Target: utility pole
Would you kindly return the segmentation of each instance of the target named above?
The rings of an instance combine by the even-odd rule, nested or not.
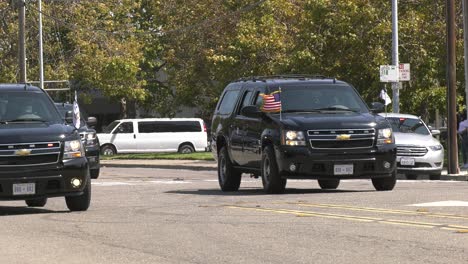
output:
[[[42,20],[42,0],[38,0],[39,20],[39,76],[40,88],[44,89],[44,77],[43,58],[43,47]]]
[[[26,70],[26,56],[25,35],[25,0],[18,0],[19,16],[19,57],[18,55],[19,62],[19,82],[22,83],[26,83],[27,81]]]
[[[465,101],[466,108],[464,109],[468,110],[468,0],[462,0],[463,8],[463,17],[464,37],[464,50],[465,80],[465,92],[466,102]]]
[[[396,66],[398,70],[399,68],[399,53],[398,48],[399,44],[398,37],[398,0],[392,0],[392,65]],[[393,82],[392,85],[393,99],[392,97],[393,102],[392,107],[393,105],[393,112],[395,113],[399,113],[399,82]]]
[[[457,132],[456,115],[456,45],[455,1],[453,0],[446,0],[447,18],[447,94],[448,130],[448,174],[459,174],[458,159]]]

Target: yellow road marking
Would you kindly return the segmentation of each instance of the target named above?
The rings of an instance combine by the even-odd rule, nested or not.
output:
[[[468,232],[468,227],[464,226],[450,225],[433,223],[401,220],[387,219],[369,217],[338,214],[323,213],[311,211],[305,211],[285,209],[264,208],[258,207],[251,207],[230,205],[226,208],[235,209],[248,210],[252,211],[269,212],[275,213],[295,215],[299,217],[316,217],[348,220],[364,222],[372,222],[386,224],[405,226],[419,227],[424,228],[439,228],[445,230],[449,230],[456,231],[460,233]]]
[[[443,218],[452,219],[463,219],[468,220],[468,216],[462,215],[447,214],[437,213],[432,213],[425,211],[418,211],[400,210],[386,209],[380,208],[360,207],[344,205],[324,204],[314,204],[301,202],[297,203],[287,202],[286,204],[296,205],[308,207],[327,208],[342,209],[356,211],[361,211],[381,213],[395,214],[408,215],[421,215],[431,217]]]

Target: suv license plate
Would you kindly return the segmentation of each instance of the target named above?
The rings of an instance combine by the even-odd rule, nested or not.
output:
[[[415,160],[411,158],[401,158],[400,163],[401,165],[406,166],[414,166],[415,164]]]
[[[13,195],[30,195],[35,194],[35,183],[24,183],[20,184],[13,184]]]
[[[352,175],[353,173],[353,164],[344,164],[340,165],[334,165],[334,175]]]

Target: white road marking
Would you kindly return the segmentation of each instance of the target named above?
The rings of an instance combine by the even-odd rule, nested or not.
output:
[[[466,201],[439,201],[437,202],[423,203],[417,204],[413,204],[407,206],[429,207],[468,207],[468,202]]]

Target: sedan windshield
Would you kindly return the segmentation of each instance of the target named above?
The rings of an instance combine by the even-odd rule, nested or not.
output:
[[[332,85],[325,84],[321,85],[287,85],[281,88],[281,94],[282,112],[311,112],[334,111],[359,112],[364,113],[368,112],[368,109],[361,98],[352,87],[345,85]]]
[[[54,105],[44,92],[18,91],[13,91],[11,92],[0,92],[0,123],[8,123],[31,122],[46,122],[61,123],[62,120]]]
[[[388,120],[391,125],[394,132],[407,133],[412,133],[424,135],[429,135],[430,133],[429,131],[422,120],[413,118],[405,118],[387,117],[386,119]]]

